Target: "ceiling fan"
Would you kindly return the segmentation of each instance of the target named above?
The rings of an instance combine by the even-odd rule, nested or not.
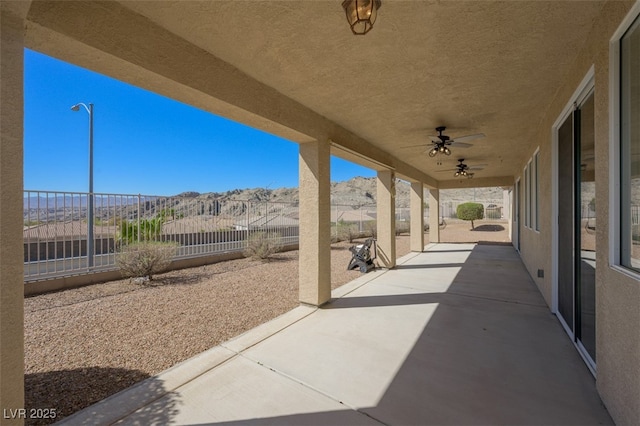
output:
[[[448,136],[442,134],[446,128],[445,126],[440,126],[435,129],[439,134],[436,136],[430,136],[432,142],[434,146],[428,152],[429,157],[433,157],[439,153],[443,153],[450,156],[451,152],[448,146],[455,144],[455,146],[465,148],[473,145],[465,142],[486,136],[482,133],[464,136],[452,139]]]
[[[446,155],[452,155],[449,146],[455,145],[457,147],[465,148],[473,145],[466,142],[468,141],[484,137],[486,136],[482,133],[458,137],[453,139],[442,133],[446,130],[446,126],[440,126],[435,129],[439,134],[436,136],[429,136],[433,145],[427,152],[430,157],[434,157],[439,153]],[[422,144],[417,146],[422,146]]]
[[[477,165],[473,166],[469,166],[464,163],[464,158],[458,159],[458,163],[454,169],[439,170],[438,172],[449,172],[454,171],[454,177],[463,177],[472,178],[474,175],[473,171],[482,170],[487,165],[485,164]]]

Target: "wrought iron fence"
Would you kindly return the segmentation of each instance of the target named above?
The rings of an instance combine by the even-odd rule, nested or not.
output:
[[[278,238],[282,245],[298,244],[299,231],[299,204],[256,200],[217,199],[210,196],[161,196],[94,193],[94,224],[92,236],[88,226],[88,192],[24,191],[24,274],[25,282],[116,269],[116,257],[120,248],[127,244],[148,240],[178,242],[175,260],[244,250],[251,235],[262,231],[267,238]],[[375,223],[376,205],[355,208],[351,206],[332,206],[332,220],[334,230],[338,223],[349,223],[363,232]],[[87,244],[90,237],[94,240],[93,248]]]
[[[630,216],[632,225],[640,225],[640,205],[631,205],[631,211]]]
[[[221,200],[206,196],[190,197],[173,197],[115,194],[94,194],[94,204],[93,251],[88,243],[91,232],[88,227],[88,193],[44,191],[24,191],[24,275],[26,281],[115,269],[117,251],[124,245],[146,240],[178,242],[176,259],[193,257],[244,250],[249,236],[257,232],[264,232],[271,238],[278,238],[282,245],[297,244],[299,231],[297,203],[289,203],[239,200]]]
[[[94,193],[93,230],[88,229],[88,192],[24,191],[24,272],[25,282],[116,269],[116,255],[124,245],[147,240],[178,242],[176,260],[244,250],[251,235],[261,231],[270,238],[278,238],[282,245],[298,244],[299,233],[299,204],[258,200],[216,199],[210,195],[186,196],[162,196]],[[337,238],[340,230],[347,227],[362,235],[375,233],[377,213],[375,204],[357,206],[331,205],[332,234]],[[396,223],[399,229],[407,231],[410,220],[410,208],[396,206]],[[441,205],[440,216],[449,218],[455,206],[452,202]],[[429,208],[424,210],[427,223]],[[92,239],[93,245],[87,244]]]
[[[484,218],[488,220],[498,220],[504,218],[504,207],[502,201],[475,201],[484,205]],[[445,201],[440,204],[440,217],[448,219],[453,219],[457,218],[457,209],[458,205],[462,204],[461,202]]]

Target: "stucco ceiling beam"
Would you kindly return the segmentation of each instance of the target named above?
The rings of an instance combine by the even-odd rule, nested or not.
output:
[[[31,0],[2,0],[0,3],[0,10],[2,13],[9,14],[21,19],[25,19],[26,17],[32,2]]]
[[[196,106],[203,107],[212,112],[255,126],[264,126],[259,117],[296,129],[304,128],[296,142],[303,142],[315,139],[314,133],[322,134],[320,125],[313,122],[314,116],[313,112],[252,78],[206,51],[165,30],[148,19],[135,13],[115,2],[34,2],[27,19],[41,28],[28,26],[27,39],[28,46],[47,53],[51,51],[63,60],[73,59],[74,63],[157,92],[180,101],[185,101],[184,96],[172,86],[165,88],[149,81],[149,72],[197,91],[219,101],[210,101]],[[82,54],[86,54],[86,48],[79,54],[73,49],[63,49],[67,46],[55,46],[56,42],[67,43],[64,38],[45,39],[43,28],[53,31],[85,45],[94,50],[121,60],[114,66],[95,60],[96,52],[83,60]],[[125,63],[134,65],[118,71]]]
[[[330,138],[340,140],[340,144],[376,163],[387,164],[398,172],[436,187],[435,180],[301,104],[289,98],[202,49],[173,34],[144,17],[135,13],[115,2],[35,2],[30,10],[27,37],[30,47],[178,100],[299,143]]]
[[[469,178],[450,180],[443,180],[439,181],[439,189],[477,188],[484,187],[511,187],[515,181],[513,176],[501,176],[499,177],[490,177],[467,179]]]
[[[407,180],[414,181],[419,181],[431,188],[437,188],[438,184],[437,180],[412,166],[407,164],[390,154],[368,143],[362,139],[340,128],[332,134],[330,139],[332,143],[332,154],[345,159],[378,171],[387,169],[394,170],[397,176],[401,176]]]

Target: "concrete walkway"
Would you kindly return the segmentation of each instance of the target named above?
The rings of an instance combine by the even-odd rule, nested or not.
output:
[[[428,246],[428,252],[406,255],[395,270],[372,272],[334,291],[334,301],[320,309],[303,306],[63,420],[69,424],[215,424],[219,423],[258,424],[396,425],[401,424],[497,424],[566,425],[613,424],[596,391],[594,379],[556,319],[549,310],[511,245],[440,244]]]

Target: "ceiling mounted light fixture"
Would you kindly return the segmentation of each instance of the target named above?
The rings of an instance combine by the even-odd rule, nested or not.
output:
[[[356,35],[364,35],[372,29],[377,17],[377,12],[381,5],[381,0],[345,0],[342,4],[346,14],[346,16],[352,31]]]
[[[432,157],[436,156],[439,152],[445,155],[451,155],[451,151],[447,146],[446,147],[444,142],[442,143],[434,144],[434,147],[428,151],[428,156]]]
[[[455,169],[449,169],[439,170],[436,172],[447,172],[454,171],[454,177],[458,178],[459,177],[464,177],[471,178],[475,175],[470,171],[477,170],[482,170],[487,164],[481,164],[473,166],[469,166],[464,163],[464,158],[459,158]]]
[[[431,157],[435,157],[436,155],[441,154],[449,156],[452,152],[449,148],[449,146],[454,146],[462,148],[466,148],[474,145],[466,142],[471,140],[486,137],[483,133],[458,137],[454,139],[444,134],[443,133],[446,128],[444,125],[436,128],[438,135],[436,136],[430,136],[431,142],[430,148],[425,152]],[[420,146],[424,146],[424,144],[416,145],[401,147],[403,148],[412,148]]]

